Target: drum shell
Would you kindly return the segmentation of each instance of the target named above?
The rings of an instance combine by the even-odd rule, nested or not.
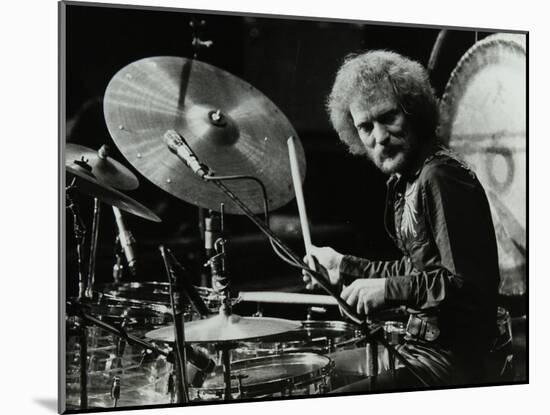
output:
[[[283,354],[272,355],[237,361],[231,363],[231,375],[236,376],[242,374],[246,376],[242,381],[241,399],[309,395],[315,395],[328,392],[331,388],[330,377],[334,366],[332,360],[328,357],[313,353],[287,353]],[[201,388],[190,388],[191,399],[197,401],[206,401],[223,399],[225,388],[223,381],[223,367],[218,367],[215,372],[209,375]],[[231,383],[231,392],[234,399],[239,398],[239,387],[237,379],[233,379]]]
[[[280,335],[263,338],[255,342],[242,342],[236,349],[232,351],[232,360],[238,360],[284,353],[292,353],[309,352],[323,354],[330,353],[340,349],[349,348],[353,348],[357,342],[361,339],[361,332],[357,326],[347,323],[339,321],[320,321],[308,320],[302,322],[302,328]]]
[[[126,344],[121,349],[114,335],[96,327],[88,327],[87,332],[88,344],[87,357],[88,407],[111,407],[115,404],[111,396],[111,386],[116,375],[120,378],[120,398],[117,406],[135,406],[139,405],[169,403],[170,397],[167,390],[168,377],[172,370],[172,364],[168,363],[165,357],[148,353],[141,348]],[[68,336],[66,359],[66,404],[68,408],[79,409],[80,401],[80,353],[77,335]]]
[[[99,286],[96,295],[100,304],[122,306],[134,310],[145,310],[160,314],[171,314],[170,289],[169,284],[165,282],[153,281],[147,281],[145,282],[130,282],[106,284]],[[221,305],[221,299],[219,295],[204,287],[195,287],[210,313],[217,313]],[[200,318],[191,305],[187,304],[185,310],[185,317],[186,321],[192,321]]]

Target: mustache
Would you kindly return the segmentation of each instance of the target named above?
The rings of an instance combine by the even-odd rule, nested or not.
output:
[[[380,145],[381,149],[380,147],[379,153],[384,156],[391,156],[402,150],[406,148],[403,144],[389,143],[388,144]]]

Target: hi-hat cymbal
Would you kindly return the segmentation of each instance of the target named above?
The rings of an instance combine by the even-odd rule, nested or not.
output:
[[[108,155],[108,151],[105,146],[96,151],[87,147],[67,142],[65,150],[65,157],[67,162],[71,162],[84,159],[92,168],[93,174],[99,181],[117,189],[124,190],[131,190],[136,189],[139,185],[137,177],[125,166]]]
[[[190,343],[211,342],[230,342],[262,337],[279,334],[300,328],[301,323],[289,320],[275,318],[255,317],[242,317],[234,314],[230,315],[225,315],[222,311],[220,313],[212,317],[202,320],[197,320],[185,323],[185,341]],[[146,333],[146,337],[156,341],[175,342],[174,327],[172,324]]]
[[[261,180],[266,186],[270,208],[275,209],[289,202],[294,196],[286,142],[289,136],[297,137],[296,132],[284,114],[266,97],[251,85],[241,79],[211,65],[199,61],[178,57],[151,57],[134,62],[123,68],[112,78],[105,93],[104,108],[106,123],[113,140],[130,163],[147,178],[170,194],[195,205],[218,211],[223,201],[226,213],[241,214],[240,209],[214,185],[201,180],[174,154],[169,150],[163,139],[165,132],[171,128],[183,136],[200,160],[218,175],[251,175]],[[263,206],[259,186],[251,180],[226,181],[226,185],[256,213],[262,212]],[[305,176],[305,157],[300,141],[295,140],[301,178]]]
[[[95,197],[106,204],[117,207],[124,211],[154,222],[160,222],[161,220],[156,214],[149,209],[133,199],[103,183],[99,182],[93,175],[93,173],[87,171],[76,163],[69,163],[65,165],[67,173],[76,177],[76,189],[81,192],[89,196]]]

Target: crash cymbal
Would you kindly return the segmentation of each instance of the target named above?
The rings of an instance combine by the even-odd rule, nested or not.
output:
[[[228,316],[222,312],[212,317],[202,320],[197,320],[185,323],[184,329],[186,342],[192,343],[203,342],[229,342],[262,337],[279,334],[292,330],[298,329],[301,325],[301,323],[289,320],[275,318],[255,317],[243,317],[233,314]],[[172,324],[146,333],[146,337],[157,341],[174,342],[174,328]]]
[[[98,151],[83,146],[67,142],[65,150],[65,157],[68,162],[85,159],[92,168],[94,176],[101,182],[120,190],[131,190],[136,189],[139,185],[137,177],[125,166],[108,155],[108,146],[102,146]]]
[[[120,70],[111,80],[105,93],[104,108],[106,123],[113,140],[130,163],[147,178],[170,194],[195,205],[218,211],[223,201],[226,213],[241,214],[240,209],[214,185],[201,180],[174,154],[169,150],[163,138],[166,130],[173,129],[183,136],[200,160],[218,175],[250,175],[259,178],[266,186],[270,209],[275,209],[289,202],[294,196],[286,141],[290,135],[295,137],[301,180],[305,174],[305,160],[303,148],[292,125],[276,105],[250,84],[216,67],[199,61],[178,57],[151,57],[134,62]],[[237,180],[225,184],[256,213],[264,211],[259,186],[251,180]]]
[[[160,222],[161,220],[156,214],[138,202],[122,193],[97,180],[90,171],[73,162],[69,162],[66,166],[66,170],[68,174],[75,176],[76,180],[75,184],[77,190],[89,196],[95,197],[106,204],[117,207],[124,211],[154,222]],[[68,177],[67,183],[70,183]]]

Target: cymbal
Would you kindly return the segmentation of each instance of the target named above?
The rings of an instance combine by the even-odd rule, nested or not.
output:
[[[117,189],[124,190],[131,190],[136,189],[139,185],[137,177],[125,166],[108,155],[106,146],[102,146],[98,151],[83,146],[67,142],[65,150],[65,157],[68,162],[85,159],[91,167],[94,175],[99,181]]]
[[[222,312],[212,317],[206,319],[193,321],[185,323],[185,340],[190,343],[205,342],[230,342],[262,337],[279,334],[301,327],[301,323],[289,320],[275,318],[257,317],[243,317],[233,314],[228,316]],[[172,324],[146,333],[146,337],[156,341],[175,342],[174,327]]]
[[[76,186],[77,190],[89,196],[95,197],[106,204],[117,207],[124,211],[154,222],[160,222],[161,220],[156,214],[149,209],[133,199],[105,184],[98,181],[91,172],[86,171],[85,169],[74,163],[69,163],[66,167],[66,172],[76,177]]]
[[[237,77],[206,63],[185,58],[164,56],[141,59],[124,67],[111,80],[104,95],[104,111],[106,123],[113,140],[123,154],[136,169],[155,184],[172,195],[197,206],[218,211],[223,201],[226,213],[241,214],[240,209],[213,184],[205,182],[197,176],[169,149],[163,139],[166,130],[172,129],[182,135],[200,160],[218,175],[251,175],[261,180],[266,187],[270,209],[275,209],[289,202],[294,196],[290,165],[286,141],[290,135],[295,137],[301,180],[305,177],[305,158],[303,148],[292,125],[275,104],[251,85]],[[264,211],[259,185],[248,179],[224,182],[255,214]]]

